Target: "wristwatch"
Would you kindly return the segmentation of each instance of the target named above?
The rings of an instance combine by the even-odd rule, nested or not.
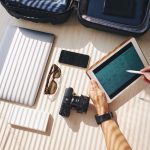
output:
[[[102,115],[95,115],[95,118],[98,125],[104,122],[105,121],[109,120],[113,118],[113,113],[111,112],[107,112],[109,113],[106,113]]]

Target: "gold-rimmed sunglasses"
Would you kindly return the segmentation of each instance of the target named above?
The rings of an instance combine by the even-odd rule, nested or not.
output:
[[[60,78],[61,74],[61,71],[59,67],[55,64],[54,63],[51,67],[51,68],[48,75],[46,84],[44,93],[46,94],[50,94],[51,95],[55,93],[57,89],[57,84],[55,80],[56,78]]]

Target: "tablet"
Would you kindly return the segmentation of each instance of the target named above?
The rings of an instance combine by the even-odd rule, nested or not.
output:
[[[140,79],[141,75],[137,74],[132,74],[125,71],[128,70],[136,70],[138,71],[148,65],[147,61],[144,56],[135,39],[133,38],[132,38],[120,44],[119,46],[109,53],[107,55],[97,62],[87,70],[87,75],[92,79],[96,80],[100,87],[106,94],[106,96],[108,100],[108,102],[111,102],[122,93],[130,86],[135,82]]]

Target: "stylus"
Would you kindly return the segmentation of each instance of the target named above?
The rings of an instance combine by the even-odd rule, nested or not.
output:
[[[143,75],[144,73],[140,71],[130,70],[126,70],[128,73],[139,74]]]

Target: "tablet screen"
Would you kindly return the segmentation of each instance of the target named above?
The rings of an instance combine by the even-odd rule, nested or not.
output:
[[[116,53],[93,71],[98,80],[101,84],[108,95],[111,99],[124,89],[134,81],[141,76],[136,74],[127,73],[126,70],[140,70],[145,67],[144,66],[132,43],[130,43],[127,45],[122,49]]]

